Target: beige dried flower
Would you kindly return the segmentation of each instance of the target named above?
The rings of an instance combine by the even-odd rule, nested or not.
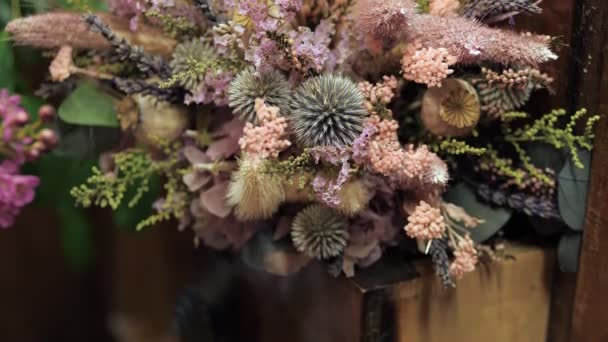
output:
[[[461,239],[455,247],[454,256],[456,257],[450,266],[450,271],[451,275],[458,279],[461,279],[465,273],[471,272],[475,270],[475,267],[478,261],[477,251],[475,250],[474,243],[468,235],[466,237]]]
[[[421,118],[424,125],[429,131],[436,135],[443,136],[461,136],[469,134],[478,122],[480,117],[481,109],[479,99],[476,91],[470,84],[463,80],[457,79],[445,79],[441,88],[434,88],[427,90],[424,96],[421,114]]]
[[[236,207],[235,212],[238,219],[244,221],[263,219],[271,217],[278,209],[281,204],[285,199],[285,194],[280,179],[266,172],[264,164],[262,160],[245,155],[239,162],[239,167],[237,171],[233,173],[233,177],[230,183],[228,191],[228,203]]]
[[[365,208],[370,200],[370,194],[367,188],[361,180],[351,180],[343,185],[338,194],[340,201],[340,203],[336,209],[341,213],[347,216],[353,216]]]
[[[71,69],[73,66],[72,54],[73,48],[64,44],[59,50],[49,67],[49,71],[51,76],[52,81],[57,82],[61,82],[69,78],[72,73]]]

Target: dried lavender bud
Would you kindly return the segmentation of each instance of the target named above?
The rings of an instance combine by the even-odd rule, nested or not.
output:
[[[209,0],[194,0],[194,4],[199,8],[201,12],[211,24],[214,24],[218,22],[218,19],[214,12],[209,3]]]
[[[153,96],[162,101],[177,103],[183,103],[184,93],[176,88],[172,88],[162,89],[143,80],[137,79],[115,78],[113,80],[118,89],[126,94],[130,95],[137,94]]]
[[[70,78],[62,82],[43,82],[40,86],[35,92],[35,95],[40,97],[44,99],[55,98],[64,98],[76,88],[77,83],[75,78]]]
[[[115,35],[111,28],[101,20],[98,16],[91,14],[84,16],[85,23],[89,24],[91,31],[100,33],[113,47],[115,52],[122,61],[127,60],[134,62],[140,71],[148,75],[157,74],[163,78],[170,76],[170,69],[165,60],[157,56],[150,55],[144,52],[142,48],[137,46],[131,46],[126,40]]]
[[[480,198],[486,202],[499,206],[506,206],[514,210],[524,213],[529,216],[536,216],[547,219],[559,219],[560,217],[558,208],[555,199],[548,198],[540,196],[536,196],[522,192],[514,192],[507,194],[505,191],[497,189],[492,189],[486,184],[478,185],[477,193]]]
[[[444,288],[454,287],[455,285],[450,274],[449,268],[450,262],[447,251],[448,249],[448,244],[447,239],[436,239],[432,240],[429,250],[435,271],[439,277],[441,281]]]
[[[464,17],[481,20],[481,21],[505,14],[517,12],[519,13],[534,14],[538,14],[542,12],[542,9],[538,6],[536,0],[473,0],[466,3],[463,7],[462,12]]]

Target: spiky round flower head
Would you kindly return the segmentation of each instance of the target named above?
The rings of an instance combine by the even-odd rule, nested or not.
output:
[[[183,42],[177,45],[174,51],[170,66],[173,74],[178,74],[183,73],[184,77],[179,79],[179,85],[191,91],[195,91],[197,87],[204,79],[204,73],[194,72],[187,73],[187,71],[192,70],[192,66],[197,63],[208,63],[215,60],[218,58],[211,46],[207,43],[197,38]]]
[[[240,118],[244,121],[253,123],[257,123],[257,117],[255,109],[255,104],[256,98],[261,98],[267,106],[279,108],[281,113],[285,114],[288,109],[289,100],[291,95],[289,84],[284,76],[279,71],[275,70],[256,74],[255,68],[251,67],[240,72],[231,83],[228,92],[229,105]]]
[[[412,14],[416,13],[416,5],[413,1],[395,0],[366,0],[358,2],[361,9],[360,19],[362,29],[367,33],[371,33],[379,37],[393,38],[400,33],[408,23],[408,19]]]
[[[237,171],[233,173],[233,177],[230,183],[227,196],[229,204],[236,206],[235,213],[238,219],[244,221],[270,218],[278,209],[280,205],[284,200],[285,196],[281,180],[264,171],[264,162],[256,158],[248,158],[246,155],[239,163],[239,167]]]
[[[312,78],[303,83],[295,92],[289,115],[290,123],[299,143],[307,147],[322,146],[331,146],[340,147],[349,145],[361,134],[367,113],[364,107],[364,97],[357,84],[348,78],[340,75],[327,74]]]
[[[300,211],[292,223],[291,238],[297,250],[311,257],[322,259],[328,259],[340,255],[346,247],[349,235],[346,229],[346,220],[338,215],[339,214],[330,208],[317,204],[313,204]]]

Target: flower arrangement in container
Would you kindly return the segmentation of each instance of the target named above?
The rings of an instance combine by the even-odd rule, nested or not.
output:
[[[542,71],[543,63],[557,59],[551,37],[497,27],[519,15],[537,15],[542,11],[538,1],[378,0],[108,0],[109,13],[52,12],[14,20],[6,27],[13,42],[48,50],[53,56],[48,80],[39,93],[62,101],[58,108],[58,131],[62,145],[78,144],[83,127],[94,140],[100,161],[87,182],[70,190],[78,206],[136,207],[160,177],[163,191],[153,204],[154,212],[136,226],[144,230],[164,220],[176,220],[179,229],[192,229],[195,243],[217,249],[242,250],[247,261],[278,275],[292,274],[314,259],[326,263],[329,273],[350,275],[377,262],[388,249],[410,246],[431,257],[437,273],[445,287],[472,270],[483,256],[495,257],[495,246],[482,244],[501,229],[513,212],[569,223],[558,200],[561,166],[570,170],[584,170],[598,116],[588,116],[584,109],[572,114],[558,108],[545,115],[525,112],[525,105],[537,91],[551,91],[553,78]],[[534,150],[539,147],[567,153],[566,166],[538,162]]]

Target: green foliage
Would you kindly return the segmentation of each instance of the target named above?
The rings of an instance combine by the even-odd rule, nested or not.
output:
[[[187,196],[187,192],[185,191],[180,172],[170,172],[165,174],[166,180],[164,187],[166,194],[162,202],[158,207],[156,212],[136,225],[136,230],[141,230],[159,223],[173,218],[178,219],[183,216],[189,205],[191,199]]]
[[[430,0],[416,0],[416,2],[418,5],[418,9],[419,9],[421,13],[429,13],[430,11]]]
[[[183,17],[179,17],[161,13],[156,10],[152,9],[145,12],[146,17],[157,19],[160,23],[161,28],[170,35],[175,38],[182,36],[193,36],[197,34],[197,29],[195,25],[190,22],[187,18]]]
[[[95,167],[92,170],[93,174],[86,182],[86,183],[72,189],[70,194],[76,199],[76,203],[86,208],[95,205],[104,208],[108,206],[115,210],[120,206],[129,188],[134,187],[136,190],[129,200],[128,206],[132,207],[139,201],[143,194],[149,190],[149,180],[157,171],[154,165],[145,152],[134,149],[114,154],[114,160],[117,170],[115,173],[103,174],[99,168]]]
[[[309,152],[306,150],[298,156],[292,156],[285,160],[279,161],[268,161],[265,166],[266,168],[265,172],[277,176],[283,177],[285,181],[292,182],[295,178],[299,178],[300,183],[298,187],[303,188],[308,179],[304,175],[309,175],[315,173],[315,163]],[[298,176],[303,176],[305,177],[296,177]]]
[[[464,208],[466,212],[474,217],[483,218],[484,221],[470,231],[472,239],[478,243],[485,241],[497,233],[509,220],[512,215],[512,211],[508,208],[494,207],[481,202],[477,197],[474,191],[467,184],[459,183],[453,186],[445,193],[444,197],[445,201],[455,204]]]
[[[588,113],[584,108],[580,110],[570,117],[570,120],[564,128],[556,127],[560,118],[566,115],[566,111],[562,109],[557,109],[543,116],[532,123],[513,130],[507,125],[503,125],[503,133],[505,137],[505,141],[509,142],[515,149],[524,165],[527,169],[531,166],[529,158],[520,144],[526,142],[541,142],[546,143],[559,150],[563,148],[568,148],[574,163],[578,168],[584,168],[579,156],[579,149],[591,150],[594,136],[593,131],[594,126],[600,118],[598,115],[588,117],[582,135],[577,135],[574,131],[577,122]]]
[[[464,141],[453,139],[447,139],[449,140],[444,140],[439,143],[434,145],[433,148],[434,150],[448,154],[455,155],[462,155],[466,154],[478,156],[483,155],[488,150],[485,148],[480,148],[472,146],[468,144]]]
[[[573,161],[567,160],[565,164],[559,173],[558,178],[558,204],[560,215],[566,224],[572,229],[578,231],[582,231],[584,226],[585,217],[587,205],[587,199],[590,175],[591,153],[587,151],[582,151],[580,155],[584,168],[579,168],[573,165]]]
[[[79,85],[62,103],[58,109],[58,114],[61,119],[69,124],[93,126],[114,127],[119,127],[120,124],[116,116],[114,99],[110,96],[98,89],[94,83],[86,82]]]
[[[10,92],[15,90],[17,76],[16,75],[14,55],[8,37],[8,33],[3,30],[0,34],[0,88],[7,88]]]

